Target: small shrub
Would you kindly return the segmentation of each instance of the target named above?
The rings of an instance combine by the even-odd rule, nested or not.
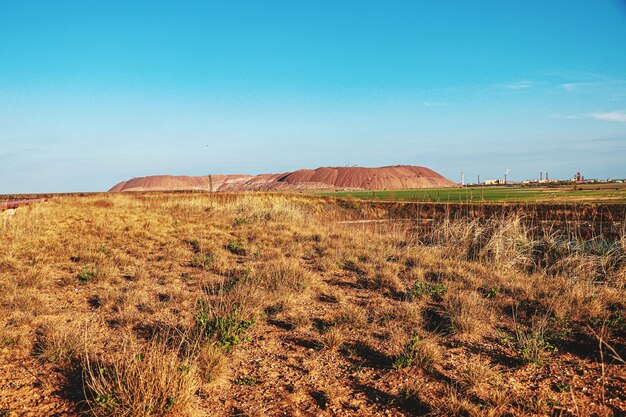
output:
[[[99,416],[130,417],[135,416],[189,415],[195,407],[197,390],[200,384],[195,363],[191,358],[181,358],[178,350],[164,344],[154,342],[142,349],[128,347],[114,352],[106,359],[96,360],[85,359],[84,365],[85,389],[86,399],[94,415]]]
[[[403,284],[399,277],[398,266],[395,264],[384,264],[377,265],[376,270],[374,273],[362,278],[366,280],[361,279],[362,286],[366,288],[377,289],[384,289],[389,290],[395,293],[401,292],[403,288]]]
[[[418,299],[422,297],[428,290],[428,283],[420,280],[417,280],[409,290],[407,291],[410,297]]]
[[[362,328],[367,325],[368,321],[367,311],[361,307],[353,304],[347,304],[341,308],[337,320],[338,323],[342,324],[346,324],[354,328]]]
[[[418,299],[427,294],[436,299],[441,299],[447,292],[447,287],[444,283],[440,282],[432,283],[420,280],[417,280],[410,289],[407,290],[409,297],[413,299]]]
[[[214,258],[213,254],[209,253],[197,253],[192,256],[190,264],[191,266],[197,268],[204,269],[210,266],[214,262]]]
[[[626,330],[626,310],[618,310],[615,312],[610,314],[609,317],[599,318],[601,317],[595,317],[591,318],[591,324],[596,328],[602,327],[606,327],[613,330]]]
[[[309,286],[312,279],[312,273],[300,265],[297,261],[290,259],[280,259],[275,261],[265,263],[253,273],[249,275],[249,283],[274,293],[279,292],[292,292],[301,290]]]
[[[472,403],[470,399],[464,397],[453,386],[448,386],[441,397],[437,398],[435,405],[436,415],[449,416],[465,416],[469,417],[490,415],[477,405]]]
[[[247,250],[244,244],[240,242],[236,241],[231,241],[226,245],[226,249],[232,253],[236,255],[242,256],[246,256],[247,252]]]
[[[81,270],[77,276],[78,281],[80,285],[85,285],[93,281],[97,278],[97,271],[95,268],[91,267],[86,267]]]
[[[81,335],[79,331],[70,327],[62,327],[49,325],[39,330],[34,347],[37,356],[49,362],[62,365],[70,362],[74,359],[78,357],[78,354],[81,349]]]
[[[475,359],[471,358],[466,361],[460,368],[460,373],[458,382],[460,387],[466,390],[485,384],[492,384],[498,382],[500,376],[497,371],[497,369],[488,361],[482,358]]]
[[[221,284],[221,289],[224,293],[228,293],[232,291],[235,287],[241,283],[247,282],[250,277],[252,273],[252,270],[249,266],[241,270],[236,270],[231,272],[227,274],[229,278]]]
[[[416,303],[406,303],[400,302],[392,305],[382,318],[394,322],[403,328],[410,332],[414,329],[420,327],[423,323],[423,306]]]
[[[490,313],[486,306],[483,298],[473,291],[456,291],[447,296],[444,301],[447,315],[450,322],[451,329],[453,333],[459,334],[472,337],[476,336],[480,336],[487,326],[490,318]]]
[[[236,308],[225,314],[219,314],[214,307],[203,301],[199,301],[198,305],[200,310],[196,315],[196,324],[204,338],[213,340],[214,344],[229,352],[231,351],[233,347],[248,340],[246,333],[255,323],[254,319],[247,320],[242,318],[240,312]]]
[[[544,331],[544,335],[546,340],[547,340],[552,344],[561,344],[567,342],[572,336],[574,330],[571,326],[571,323],[567,320],[558,320],[554,318],[550,318]]]
[[[440,359],[440,353],[437,343],[430,339],[421,339],[415,334],[411,339],[409,343],[405,345],[403,352],[394,359],[392,366],[395,369],[400,369],[415,366],[419,366],[426,370],[432,370],[434,366]]]
[[[447,288],[445,284],[441,283],[433,283],[429,285],[429,289],[430,295],[434,298],[442,298],[447,292]]]
[[[506,219],[496,218],[491,219],[490,224],[490,236],[484,245],[482,245],[479,256],[481,260],[489,263],[495,267],[501,269],[511,269],[530,270],[534,262],[534,254],[536,243],[533,239],[531,231],[529,227],[521,216],[513,216]]]
[[[224,383],[228,372],[228,362],[223,350],[217,347],[210,346],[200,350],[197,357],[197,366],[199,375],[204,383],[209,386],[216,386]]]
[[[322,342],[325,348],[330,350],[334,350],[338,348],[343,344],[344,338],[344,331],[338,327],[334,326],[325,331],[322,335]]]
[[[547,340],[545,336],[544,327],[533,324],[532,328],[528,331],[524,331],[520,326],[516,326],[515,337],[515,343],[518,351],[521,357],[525,362],[532,363],[539,366],[544,364],[548,355],[552,352],[557,352],[558,349]]]
[[[485,298],[490,299],[496,298],[497,296],[499,291],[498,288],[490,288],[485,294]]]

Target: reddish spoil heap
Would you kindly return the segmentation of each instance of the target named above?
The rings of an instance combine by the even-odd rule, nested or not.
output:
[[[455,187],[456,184],[430,169],[418,166],[398,165],[376,168],[350,167],[324,167],[313,170],[304,169],[280,174],[242,175],[213,175],[196,177],[160,175],[136,178],[119,183],[108,191],[112,192],[158,190],[196,190],[219,191],[264,190],[295,189],[354,189],[373,190]]]

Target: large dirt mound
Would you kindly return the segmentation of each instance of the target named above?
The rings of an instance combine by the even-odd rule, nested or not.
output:
[[[376,168],[352,167],[324,167],[313,170],[304,169],[280,174],[242,175],[213,175],[196,177],[159,175],[137,178],[122,182],[110,189],[111,192],[156,190],[196,190],[219,191],[297,189],[358,189],[373,190],[453,187],[458,185],[432,170],[424,167],[403,165]]]
[[[237,188],[254,178],[254,176],[246,175],[212,175],[195,177],[190,176],[155,175],[157,176],[151,176],[135,178],[119,183],[109,190],[109,192],[134,191],[157,190],[199,190],[218,191],[226,185]]]

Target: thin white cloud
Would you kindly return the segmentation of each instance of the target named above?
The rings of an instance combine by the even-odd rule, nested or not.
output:
[[[626,123],[626,111],[611,111],[613,112],[597,113],[591,113],[591,117],[598,120],[602,120],[609,121]]]
[[[524,80],[522,81],[518,81],[511,84],[507,85],[507,88],[515,90],[527,89],[533,86],[533,81]]]
[[[605,79],[603,80],[593,80],[577,82],[567,82],[558,84],[559,87],[568,92],[579,91],[585,91],[589,92],[601,90],[602,91],[610,91],[615,92],[624,91],[624,87],[626,86],[626,81],[617,79]]]

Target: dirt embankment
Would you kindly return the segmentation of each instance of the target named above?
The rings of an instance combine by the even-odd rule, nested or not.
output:
[[[159,190],[195,190],[220,191],[265,190],[298,189],[353,189],[374,190],[454,187],[458,185],[432,170],[424,167],[403,165],[376,168],[352,167],[323,167],[312,170],[304,169],[280,174],[240,175],[213,175],[196,177],[163,175],[135,178],[118,184],[108,191],[112,192]]]
[[[0,202],[0,211],[8,209],[13,209],[26,205],[39,202],[44,202],[48,200],[45,198],[40,198],[38,199],[25,199],[15,200]]]
[[[379,220],[388,219],[393,220],[402,219],[420,221],[433,221],[437,223],[446,219],[472,219],[485,220],[497,217],[506,218],[512,215],[519,215],[530,225],[537,225],[548,224],[554,227],[576,228],[584,235],[594,236],[601,235],[607,238],[620,236],[626,224],[626,204],[543,204],[513,203],[485,203],[477,204],[453,203],[380,202],[372,201],[340,200],[339,204],[343,207],[347,219],[354,220]]]
[[[404,218],[439,219],[447,217],[454,218],[466,217],[473,218],[488,218],[495,215],[506,216],[515,213],[537,220],[588,221],[623,222],[626,218],[626,204],[539,204],[517,203],[486,203],[476,204],[454,203],[381,202],[375,201],[361,201],[345,200],[339,203],[344,207],[353,209],[357,215],[369,218]]]

